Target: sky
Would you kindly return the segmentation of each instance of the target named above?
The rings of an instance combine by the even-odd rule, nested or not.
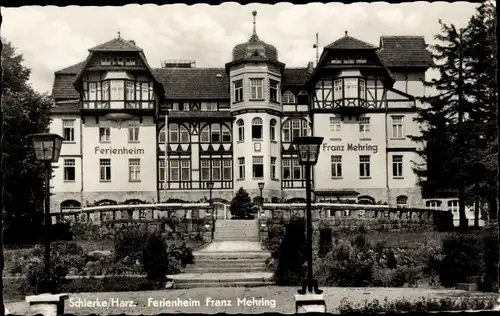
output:
[[[464,2],[447,3],[443,2],[413,2],[401,4],[389,4],[385,2],[345,4],[341,3],[294,5],[290,3],[241,5],[233,2],[228,2],[221,5],[200,4],[189,6],[183,4],[163,5],[128,5],[120,7],[82,7],[28,6],[17,8],[2,8],[3,22],[0,35],[10,41],[24,57],[24,65],[32,69],[31,82],[36,91],[50,93],[54,77],[54,72],[85,60],[89,49],[117,37],[118,31],[125,40],[134,40],[144,51],[151,68],[160,67],[162,60],[196,60],[196,67],[223,67],[230,60],[233,46],[248,41],[252,33],[253,25],[252,11],[257,10],[256,29],[260,39],[277,47],[280,61],[288,67],[305,67],[309,61],[316,61],[316,51],[313,47],[319,32],[320,55],[323,47],[340,38],[348,31],[348,35],[378,46],[380,35],[423,35],[428,44],[435,44],[434,35],[440,32],[439,19],[446,23],[452,23],[459,27],[465,26],[479,4]]]

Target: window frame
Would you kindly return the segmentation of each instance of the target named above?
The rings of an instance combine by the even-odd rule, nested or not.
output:
[[[360,155],[359,158],[359,178],[362,179],[367,179],[371,178],[371,156],[369,155]]]
[[[399,195],[401,196],[397,196],[396,200],[396,204],[397,208],[408,208],[409,206],[408,201],[408,197],[404,195]],[[403,201],[404,201],[404,203],[400,202]]]
[[[270,122],[270,140],[272,141],[276,141],[276,129],[277,121],[275,119],[271,119]]]
[[[128,159],[129,175],[129,182],[141,182],[140,176],[141,170],[141,159],[139,158],[130,158]]]
[[[244,134],[244,121],[241,119],[240,118],[237,122],[238,130],[238,140],[239,142],[244,141],[245,137]]]
[[[402,178],[404,177],[403,172],[403,163],[404,159],[403,155],[392,155],[392,177],[395,178]]]
[[[331,136],[332,139],[340,140],[341,138],[342,122],[341,118],[336,116],[333,116],[329,118],[329,129]]]
[[[371,121],[370,117],[368,117],[364,116],[366,117],[361,117],[359,120],[359,126],[360,140],[369,140],[371,139],[370,135],[371,129]]]
[[[140,133],[140,123],[136,121],[129,121],[128,124],[128,142],[131,143],[139,143],[140,141],[139,137]]]
[[[264,178],[264,157],[262,156],[252,156],[252,178],[255,180],[259,180]],[[262,176],[257,176],[256,174],[259,166],[261,166],[261,170]]]
[[[281,99],[283,104],[293,104],[293,105],[297,104],[296,100],[296,96],[289,90],[288,90],[282,95],[282,99]]]
[[[72,158],[65,158],[63,161],[63,178],[64,182],[75,182],[76,180],[76,159]],[[73,171],[73,179],[69,179],[69,175],[68,173],[71,168]]]
[[[237,179],[241,180],[244,180],[245,178],[245,157],[238,157],[238,162],[239,172],[238,174],[239,178]]]
[[[112,169],[111,168],[112,164],[111,162],[111,158],[100,158],[99,160],[100,174],[99,176],[100,182],[111,182],[112,180],[112,172],[111,174]]]
[[[392,115],[391,118],[391,139],[405,139],[404,134],[404,116],[402,115]],[[401,120],[398,123],[397,120]],[[400,133],[400,135],[394,135],[397,134]]]
[[[331,166],[331,179],[342,179],[342,155],[332,155],[330,160]]]
[[[259,141],[263,140],[263,122],[262,118],[258,117],[256,117],[252,119],[252,140],[259,140]],[[258,131],[260,131],[260,137],[256,137],[253,135],[257,134]]]
[[[75,124],[76,120],[74,119],[64,119],[62,120],[63,132],[63,142],[69,143],[74,142],[75,142]],[[69,124],[69,126],[65,126],[65,123]],[[67,136],[69,136],[70,139],[67,139]],[[67,131],[68,133],[69,135],[67,135]]]
[[[264,79],[262,78],[250,78],[250,101],[260,101],[264,100],[264,92],[263,94],[264,88]]]
[[[272,181],[273,180],[277,180],[276,168],[276,164],[277,158],[275,157],[270,157],[271,176]]]
[[[233,103],[242,102],[243,100],[243,80],[241,79],[240,79],[233,81],[234,96]]]
[[[270,96],[269,94],[270,102],[279,103],[280,101],[279,85],[279,81],[273,79],[269,79],[269,90]]]
[[[100,126],[99,129],[99,143],[110,143],[111,141],[111,128],[108,126]],[[105,136],[105,139],[103,139],[103,136]],[[101,133],[104,131],[105,131],[105,133]]]

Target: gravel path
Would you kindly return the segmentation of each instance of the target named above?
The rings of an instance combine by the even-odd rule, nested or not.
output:
[[[148,315],[162,313],[255,313],[271,312],[288,313],[295,313],[294,295],[298,289],[294,287],[273,287],[239,288],[204,288],[180,290],[172,290],[137,292],[97,293],[85,293],[71,294],[65,305],[65,313],[82,314],[87,315],[91,313],[102,314],[143,314]],[[455,298],[475,296],[486,296],[486,293],[472,293],[459,290],[412,288],[323,288],[328,312],[338,313],[337,309],[341,300],[345,298],[354,303],[362,303],[366,300],[378,299],[382,302],[386,296],[390,300],[405,298],[411,300],[423,297],[440,298]],[[28,307],[25,302],[15,302],[5,304],[9,311],[18,315],[26,315]],[[164,306],[168,302],[176,301],[188,306],[177,307]],[[75,304],[86,300],[87,304],[102,305],[91,307],[77,307]],[[114,305],[110,307],[102,307],[103,302]]]

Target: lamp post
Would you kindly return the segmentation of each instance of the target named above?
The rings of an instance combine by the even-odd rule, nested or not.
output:
[[[44,218],[45,230],[45,254],[44,263],[46,276],[50,275],[50,230],[52,222],[50,212],[50,186],[51,164],[58,161],[63,139],[60,135],[45,133],[40,133],[38,134],[34,134],[27,136],[31,139],[35,156],[38,161],[43,161],[45,168],[45,196],[44,200],[45,208]]]
[[[214,185],[215,184],[211,181],[210,180],[207,184],[207,185],[209,189],[209,203],[212,209],[212,219],[213,221],[211,235],[212,240],[214,239],[215,225],[215,213],[212,202],[212,192]]]
[[[293,142],[298,152],[299,163],[305,166],[306,194],[307,243],[307,256],[308,268],[307,281],[303,283],[302,289],[297,292],[300,294],[306,294],[306,287],[308,292],[312,294],[314,289],[314,294],[321,294],[323,291],[318,289],[317,281],[313,280],[312,265],[312,222],[311,199],[311,166],[313,166],[317,163],[320,145],[323,141],[323,137],[295,137]]]
[[[258,187],[260,191],[260,210],[258,214],[258,218],[260,218],[260,213],[262,212],[263,202],[263,189],[265,185],[265,183],[263,182],[259,182],[258,185]]]

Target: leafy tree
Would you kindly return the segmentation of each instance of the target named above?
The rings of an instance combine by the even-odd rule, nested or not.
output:
[[[50,123],[50,113],[53,101],[48,95],[36,93],[28,83],[30,70],[22,65],[23,56],[17,52],[11,43],[2,38],[3,46],[2,52],[3,80],[3,85],[2,89],[3,95],[2,105],[4,113],[2,146],[3,160],[4,188],[3,200],[4,204],[6,228],[6,241],[13,241],[20,242],[20,240],[12,240],[23,236],[36,239],[36,234],[24,234],[25,229],[35,233],[43,218],[42,212],[44,196],[44,166],[34,158],[31,144],[27,138],[29,134],[38,133],[47,131]],[[10,233],[19,232],[14,236]]]
[[[238,191],[232,201],[231,200],[230,211],[234,218],[249,218],[253,214],[257,213],[257,207],[252,201],[248,193],[241,187]]]

